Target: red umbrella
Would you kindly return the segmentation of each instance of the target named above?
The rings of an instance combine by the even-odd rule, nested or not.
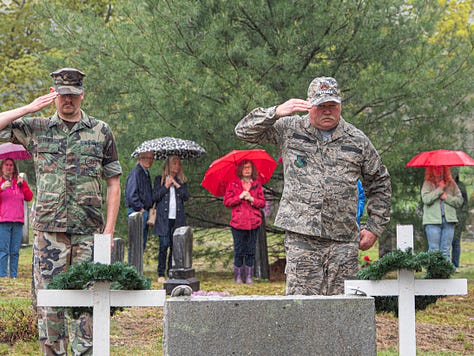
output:
[[[22,145],[18,144],[9,143],[5,143],[0,145],[0,159],[3,159],[10,158],[14,160],[22,160],[29,159],[32,157],[31,156]]]
[[[462,151],[444,150],[438,150],[422,152],[413,157],[406,165],[406,167],[410,167],[419,168],[435,166],[474,166],[474,159],[469,156],[469,155]]]
[[[259,174],[259,179],[260,183],[264,184],[269,181],[278,163],[264,150],[260,149],[254,149],[252,150],[234,150],[222,157],[212,162],[205,174],[201,184],[202,186],[215,196],[224,196],[228,183],[232,180],[237,178],[236,172],[237,164],[243,160],[251,160],[254,164]]]

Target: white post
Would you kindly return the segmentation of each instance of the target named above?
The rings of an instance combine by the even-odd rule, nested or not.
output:
[[[100,349],[100,353],[104,355],[110,355],[110,316],[110,298],[104,297],[108,295],[110,290],[110,282],[100,281],[102,282],[94,282],[93,297],[93,341],[95,345],[101,345]],[[97,234],[94,238],[94,262],[97,262],[105,264],[110,264],[111,260],[111,235],[103,235],[99,237]],[[95,355],[95,346],[93,349]]]
[[[398,294],[399,322],[398,320],[399,334],[399,351],[400,355],[416,355],[416,331],[415,308],[415,276],[413,270],[399,270],[397,279],[399,288]],[[397,225],[397,248],[404,250],[409,247],[413,248],[413,225]],[[401,312],[404,310],[414,311],[410,313]]]

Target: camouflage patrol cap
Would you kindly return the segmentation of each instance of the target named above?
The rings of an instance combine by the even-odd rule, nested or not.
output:
[[[62,68],[50,74],[53,80],[55,91],[61,95],[65,95],[70,94],[75,95],[79,95],[83,93],[83,87],[82,80],[85,75],[84,73],[76,69],[72,68]]]
[[[341,104],[340,90],[336,80],[331,77],[316,77],[310,84],[308,90],[308,97],[313,105],[316,106],[329,101],[333,101]]]

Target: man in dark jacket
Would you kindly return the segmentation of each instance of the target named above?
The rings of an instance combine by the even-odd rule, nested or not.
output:
[[[147,223],[149,211],[153,204],[152,187],[151,179],[149,171],[154,161],[154,156],[153,152],[144,152],[139,154],[138,158],[138,163],[128,176],[126,182],[125,193],[126,199],[125,203],[128,208],[128,215],[134,212],[141,212],[143,215],[143,249],[145,250],[148,232],[148,225]]]

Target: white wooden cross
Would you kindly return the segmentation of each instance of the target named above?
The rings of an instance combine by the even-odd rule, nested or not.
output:
[[[46,289],[38,290],[38,296],[37,305],[48,307],[93,307],[93,355],[106,356],[110,354],[110,307],[141,306],[163,306],[166,298],[166,290],[110,290],[110,281],[105,281],[97,282],[96,280],[92,290],[50,290]],[[106,264],[110,264],[111,260],[111,235],[94,235],[94,262],[98,262]]]
[[[355,294],[362,292],[369,296],[398,296],[399,350],[399,354],[405,356],[416,355],[415,299],[416,295],[467,295],[467,279],[415,279],[414,270],[398,270],[397,280],[345,280],[345,294]],[[409,247],[413,248],[413,225],[397,225],[397,248],[404,250]]]

